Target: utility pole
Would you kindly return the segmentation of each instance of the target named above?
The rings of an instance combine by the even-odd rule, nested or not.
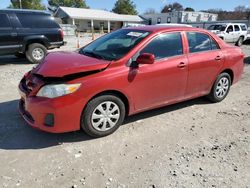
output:
[[[19,0],[20,9],[22,9],[22,0]]]

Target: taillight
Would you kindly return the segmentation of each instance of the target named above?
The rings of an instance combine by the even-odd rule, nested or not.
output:
[[[62,40],[64,37],[64,33],[62,29],[60,29],[60,33]]]

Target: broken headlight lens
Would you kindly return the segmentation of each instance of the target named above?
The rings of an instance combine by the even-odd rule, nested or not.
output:
[[[42,97],[50,98],[54,98],[62,96],[73,93],[78,90],[81,85],[81,84],[77,83],[79,84],[56,84],[46,85],[41,88],[37,94],[37,96]]]

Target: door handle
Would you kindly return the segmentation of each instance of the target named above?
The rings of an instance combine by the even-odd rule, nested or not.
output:
[[[221,59],[220,55],[219,57],[218,55],[215,59],[216,61],[220,61]]]
[[[187,65],[183,62],[179,63],[177,67],[180,68],[185,68],[186,66]]]
[[[17,33],[11,33],[12,38],[13,37],[17,36]]]

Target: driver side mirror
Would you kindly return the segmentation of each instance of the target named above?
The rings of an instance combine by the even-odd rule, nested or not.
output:
[[[155,56],[152,54],[148,53],[144,53],[140,55],[139,55],[137,59],[136,60],[137,63],[140,64],[153,64],[155,60]]]

